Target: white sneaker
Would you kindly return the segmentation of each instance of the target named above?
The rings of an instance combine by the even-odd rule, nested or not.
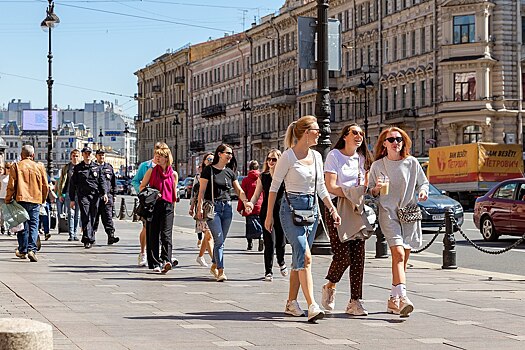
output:
[[[270,273],[269,273],[265,275],[265,281],[270,282],[274,281],[273,280],[273,275]]]
[[[196,259],[196,261],[200,266],[204,267],[208,267],[208,265],[203,256],[198,256]]]
[[[349,300],[348,304],[346,308],[346,313],[350,315],[357,316],[367,316],[368,312],[364,307],[361,300],[357,299],[358,300]]]
[[[284,264],[280,266],[280,272],[283,277],[286,277],[288,274],[288,270],[286,264]]]
[[[156,272],[160,273],[161,271],[161,267],[159,266],[157,266],[153,268],[153,271]]]
[[[335,306],[335,299],[336,289],[334,288],[329,288],[326,283],[322,288],[322,302],[321,300],[322,305],[325,310],[330,311],[334,310]]]
[[[285,314],[286,314],[298,317],[301,316],[305,316],[305,314],[303,310],[300,307],[296,299],[291,301],[287,301],[287,303],[285,309]]]
[[[401,297],[399,301],[399,313],[401,317],[408,317],[413,310],[414,310],[414,306],[412,302],[407,298],[409,297],[403,296],[405,297]]]
[[[142,267],[143,266],[147,266],[147,258],[146,254],[140,253],[138,256],[138,266]]]
[[[320,319],[324,318],[325,313],[322,311],[316,303],[313,303],[309,306],[308,311],[308,322],[315,323],[315,321]]]

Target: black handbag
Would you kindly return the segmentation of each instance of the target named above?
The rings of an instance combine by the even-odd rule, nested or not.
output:
[[[315,213],[314,209],[317,204],[317,174],[316,159],[315,154],[313,154],[314,160],[315,177],[314,188],[314,203],[311,209],[304,209],[302,210],[294,209],[289,199],[288,194],[286,190],[284,192],[286,200],[290,209],[292,213],[292,221],[294,225],[299,226],[309,226],[314,224],[317,218]]]
[[[135,214],[143,218],[143,219],[150,220],[153,215],[153,212],[155,205],[160,193],[160,191],[154,188],[148,186],[143,189],[138,195],[139,203],[135,211]]]

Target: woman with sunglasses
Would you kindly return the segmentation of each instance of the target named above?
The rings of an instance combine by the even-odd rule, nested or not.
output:
[[[196,262],[203,267],[208,267],[208,265],[204,258],[204,255],[207,250],[211,259],[213,259],[212,247],[213,239],[208,226],[205,220],[200,220],[196,219],[196,230],[198,237],[198,246],[200,249]],[[200,175],[205,167],[212,164],[213,160],[213,153],[209,152],[203,156],[202,162],[199,166],[200,173],[195,176],[192,191],[190,202],[189,215],[194,218],[196,204],[200,185],[199,183]]]
[[[304,116],[289,125],[285,137],[285,145],[287,149],[277,163],[272,179],[268,201],[268,213],[273,213],[278,191],[284,180],[285,186],[284,198],[280,204],[280,220],[285,234],[292,247],[292,267],[290,275],[290,283],[288,299],[285,309],[285,313],[295,316],[305,316],[297,301],[298,292],[300,286],[308,304],[308,321],[313,323],[317,320],[324,318],[324,313],[314,300],[312,274],[311,270],[312,258],[310,250],[314,239],[319,217],[317,196],[322,199],[337,226],[340,222],[340,218],[326,188],[323,173],[323,161],[320,153],[309,148],[316,145],[320,134],[317,119],[313,116]],[[316,216],[313,224],[306,226],[298,226],[294,224],[292,208],[296,210],[312,210]],[[271,232],[274,224],[274,219],[272,215],[267,215],[265,222],[266,231]]]
[[[282,276],[288,276],[288,270],[284,260],[285,250],[285,242],[283,230],[280,222],[279,215],[280,204],[274,207],[272,215],[274,219],[274,226],[272,232],[268,231],[263,227],[264,252],[265,274],[264,280],[269,282],[273,281],[273,267],[274,251],[276,252],[277,260],[280,270]],[[273,149],[268,152],[263,168],[263,171],[258,178],[255,191],[250,201],[254,204],[263,192],[263,199],[260,212],[260,222],[264,223],[268,214],[268,198],[273,174],[275,170],[275,166],[278,160],[281,156],[281,152],[277,149]],[[276,197],[276,202],[280,203],[284,192],[284,184],[281,184]]]
[[[414,310],[414,305],[407,296],[406,289],[406,269],[411,249],[420,248],[422,241],[421,221],[410,223],[401,223],[398,216],[398,209],[411,205],[417,204],[417,201],[425,201],[428,197],[429,183],[417,159],[409,155],[412,142],[406,132],[395,126],[382,131],[375,147],[375,160],[371,166],[368,185],[371,194],[375,197],[379,196],[379,224],[390,248],[392,259],[392,284],[390,297],[387,303],[387,312],[397,314],[406,317]]]
[[[335,306],[336,285],[340,280],[345,271],[349,268],[349,275],[351,295],[346,308],[346,314],[357,316],[365,316],[369,314],[362,304],[362,290],[365,255],[365,238],[361,231],[362,226],[356,223],[352,225],[346,224],[346,220],[354,220],[354,217],[342,216],[343,226],[353,228],[349,241],[341,242],[338,231],[330,214],[326,209],[325,217],[333,255],[331,264],[326,277],[328,281],[322,288],[322,307],[331,312]],[[327,156],[324,168],[324,175],[327,188],[331,195],[334,206],[339,201],[348,201],[344,191],[358,189],[356,196],[362,201],[365,190],[366,173],[370,168],[372,161],[368,150],[364,133],[358,125],[354,123],[344,127],[339,138],[334,147]]]
[[[212,164],[204,168],[199,181],[200,185],[197,206],[197,219],[203,220],[203,200],[213,201],[214,207],[214,218],[206,221],[212,234],[214,241],[214,247],[210,271],[218,282],[222,282],[227,280],[224,270],[224,243],[231,225],[233,215],[233,211],[231,203],[230,190],[233,188],[237,193],[239,200],[242,200],[248,213],[253,209],[253,205],[247,198],[245,193],[240,186],[235,173],[237,167],[237,163],[233,154],[232,148],[226,144],[220,144],[215,151]],[[210,186],[209,181],[213,181]]]

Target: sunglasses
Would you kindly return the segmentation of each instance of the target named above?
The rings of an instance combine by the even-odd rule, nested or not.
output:
[[[221,153],[229,155],[233,155],[233,153],[231,152],[221,152]]]
[[[364,137],[364,133],[363,131],[351,130],[349,131],[355,136],[359,135],[363,137]]]
[[[207,158],[205,159],[209,162],[212,162],[213,160],[213,158],[209,157],[211,158]]]
[[[267,161],[276,162],[277,162],[278,159],[273,157],[269,157],[268,156]]]
[[[401,137],[389,137],[385,139],[390,143],[394,143],[395,140],[398,144],[399,143],[403,142],[403,138]]]

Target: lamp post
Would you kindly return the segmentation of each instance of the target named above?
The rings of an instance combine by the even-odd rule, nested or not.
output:
[[[248,129],[247,116],[247,112],[252,110],[251,109],[248,100],[244,99],[243,102],[241,110],[243,112],[244,128],[244,165],[243,170],[245,175],[247,175],[247,168],[248,148],[247,140],[248,138]]]
[[[52,29],[60,23],[58,16],[54,12],[54,4],[53,0],[48,0],[48,6],[46,10],[46,16],[40,25],[43,30],[48,32],[48,77],[47,81],[48,91],[48,124],[47,161],[47,171],[49,176],[53,177],[53,161],[52,157],[53,143],[52,118],[52,88],[53,84],[52,73],[52,57],[53,59],[52,50]]]
[[[328,77],[328,6],[329,8],[328,0],[317,0],[317,38],[318,38],[316,67],[317,71],[317,91],[315,108],[315,112],[320,130],[319,140],[316,148],[321,154],[324,160],[330,150],[331,141],[329,136],[331,132],[330,127],[330,113],[331,115],[330,105]],[[319,224],[312,247],[312,254],[316,254],[327,255],[331,253],[331,248],[329,238]],[[320,203],[320,212],[322,216],[325,207]]]
[[[369,106],[368,94],[368,90],[374,88],[374,85],[370,78],[370,74],[365,72],[363,77],[361,77],[361,82],[358,86],[357,89],[362,92],[364,92],[364,128],[365,136],[367,139],[369,142],[368,129]]]
[[[175,119],[172,123],[172,125],[175,129],[175,142],[174,149],[175,153],[174,157],[175,169],[175,170],[178,174],[178,126],[182,125],[181,124],[179,120],[178,115],[177,116],[176,114]]]
[[[99,137],[100,147],[98,148],[103,149],[103,136],[104,136],[102,132],[102,128],[100,128],[100,131],[98,137]]]
[[[125,137],[125,174],[126,180],[128,177],[128,142],[127,144],[128,134],[130,133],[127,121],[125,124],[125,128],[123,132]]]

